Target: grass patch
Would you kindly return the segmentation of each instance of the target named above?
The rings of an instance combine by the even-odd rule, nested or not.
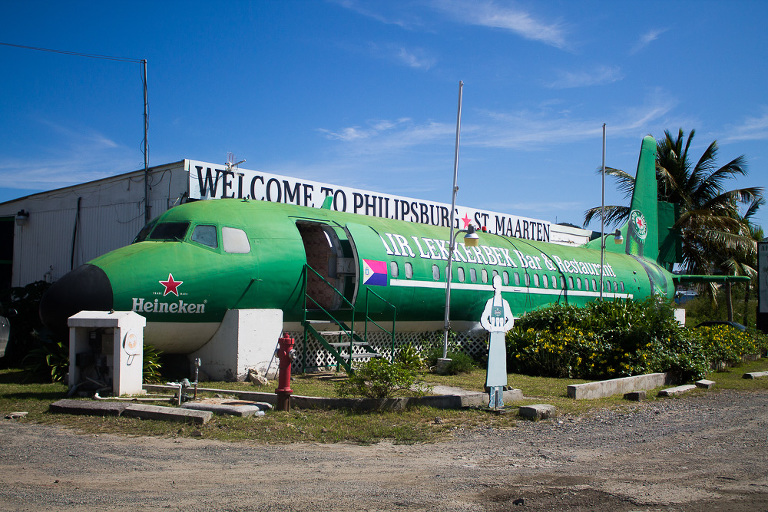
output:
[[[407,411],[363,413],[340,410],[293,410],[289,412],[273,411],[261,418],[240,418],[216,416],[205,426],[131,418],[80,416],[48,413],[48,406],[53,402],[66,397],[67,387],[62,383],[44,384],[24,382],[25,374],[22,370],[0,370],[0,415],[16,411],[28,411],[28,417],[17,421],[61,425],[85,433],[111,433],[132,436],[184,437],[213,439],[225,441],[247,441],[278,444],[300,442],[335,443],[344,442],[371,444],[386,440],[401,444],[440,442],[458,432],[476,429],[514,429],[517,420],[515,406],[537,403],[546,403],[556,406],[560,414],[587,415],[604,408],[628,410],[643,405],[624,401],[621,396],[593,400],[574,400],[566,397],[566,385],[586,382],[575,379],[534,377],[517,374],[509,374],[509,385],[523,390],[526,400],[508,404],[509,414],[497,415],[484,410],[445,410],[426,407],[415,407]],[[745,391],[768,390],[768,379],[743,380],[744,372],[768,371],[768,360],[762,359],[710,374],[706,377],[716,382],[715,389],[731,389]],[[309,396],[335,396],[335,383],[346,376],[342,373],[296,375],[291,385],[295,394]],[[482,392],[485,381],[485,370],[476,369],[471,372],[450,376],[421,373],[418,378],[431,385],[444,385]],[[205,382],[202,387],[222,389],[274,392],[273,386],[259,387],[249,383]],[[650,391],[648,401],[665,400]]]

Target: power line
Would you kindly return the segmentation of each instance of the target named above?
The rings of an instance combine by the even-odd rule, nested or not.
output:
[[[124,62],[141,63],[145,61],[142,59],[138,59],[92,54],[64,50],[60,50],[14,44],[10,43],[0,42],[0,45],[31,50],[68,55],[84,57],[98,59]]]
[[[144,170],[145,198],[144,196],[145,208],[145,222],[149,222],[151,215],[151,208],[149,202],[149,171],[148,124],[148,99],[147,76],[147,60],[84,53],[64,50],[60,50],[1,42],[0,45],[4,46],[66,55],[121,62],[138,63],[142,65],[142,83],[144,102],[144,135],[143,140]]]

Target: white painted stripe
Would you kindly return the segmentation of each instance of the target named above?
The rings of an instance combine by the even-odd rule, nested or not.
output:
[[[560,295],[566,292],[568,296],[590,297],[597,298],[601,295],[599,291],[574,290],[552,289],[528,287],[502,286],[502,292],[520,294],[545,295]],[[442,289],[446,289],[446,284],[439,281],[428,281],[393,279],[389,279],[390,286],[417,288]],[[451,283],[451,290],[463,290],[484,291],[493,292],[493,287],[489,284],[457,283]],[[607,298],[633,299],[633,294],[604,292],[602,297]]]

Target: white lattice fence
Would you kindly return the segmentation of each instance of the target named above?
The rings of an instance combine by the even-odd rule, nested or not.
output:
[[[292,364],[292,372],[301,372],[303,368],[310,370],[334,367],[337,363],[332,357],[316,339],[310,335],[305,349],[304,331],[287,333],[295,340],[295,346],[297,357]],[[472,332],[452,332],[449,341],[449,351],[457,350],[465,353],[476,360],[482,359],[487,353],[487,333],[482,330]],[[419,350],[422,355],[426,355],[435,347],[443,348],[443,331],[429,331],[427,332],[410,332],[396,333],[394,348],[396,353],[401,347],[410,345]],[[368,342],[377,352],[389,360],[392,356],[392,339],[390,335],[384,332],[368,333]],[[364,352],[359,347],[355,347],[353,353]],[[361,362],[368,360],[360,358]],[[306,352],[306,365],[304,360]]]

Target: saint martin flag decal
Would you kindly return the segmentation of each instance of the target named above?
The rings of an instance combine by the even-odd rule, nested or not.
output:
[[[367,260],[363,259],[363,284],[377,286],[387,286],[387,264],[385,261]]]

